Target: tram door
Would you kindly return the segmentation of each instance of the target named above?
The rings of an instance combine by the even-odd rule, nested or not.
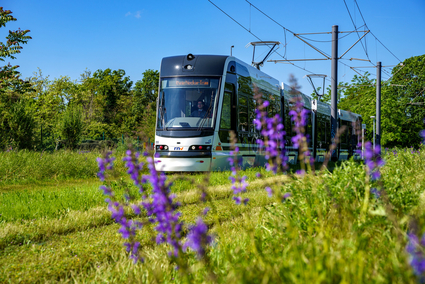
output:
[[[237,112],[236,89],[236,75],[231,73],[229,69],[226,78],[225,87],[223,97],[222,109],[221,114],[219,130],[219,136],[221,143],[225,143],[226,145],[230,145],[231,141],[230,134],[231,132],[235,133],[237,138]]]

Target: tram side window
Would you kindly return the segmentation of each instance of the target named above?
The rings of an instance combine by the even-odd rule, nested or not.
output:
[[[238,100],[239,110],[239,127],[238,127],[240,131],[247,131],[249,130],[248,119],[248,115],[247,98],[242,96],[239,96]]]
[[[253,98],[252,97],[249,101],[249,121],[248,119],[249,127],[249,131],[251,132],[255,132],[256,130],[255,126],[253,123],[254,119],[256,119],[255,108],[256,110],[256,100]]]
[[[231,129],[231,93],[227,92],[225,92],[223,98],[223,102],[221,115],[220,124],[220,129],[224,129],[229,130]]]
[[[285,106],[284,108],[285,114],[284,129],[286,133],[286,145],[288,146],[292,146],[292,140],[289,138],[294,136],[293,131],[293,127],[289,113],[291,105],[285,98]]]
[[[319,148],[325,148],[326,144],[326,127],[325,118],[323,115],[319,114],[318,115],[318,127],[317,132],[318,130],[317,136],[318,142],[317,144]]]
[[[341,140],[340,138],[341,144],[342,146],[347,147],[348,145],[348,125],[347,121],[341,121],[342,126],[345,126],[345,129],[343,133],[341,133]]]
[[[312,113],[309,109],[308,111],[306,125],[306,130],[305,128],[306,134],[307,136],[308,134],[308,142],[307,140],[308,147],[311,147],[312,145]]]
[[[332,143],[331,138],[331,122],[330,117],[326,117],[325,121],[326,125],[326,141],[327,147],[325,148],[329,149],[329,147],[331,144]]]

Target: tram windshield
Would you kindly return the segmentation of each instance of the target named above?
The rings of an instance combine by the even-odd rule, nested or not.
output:
[[[158,115],[157,128],[165,130],[199,130],[205,128],[212,128],[216,112],[216,95],[218,91],[219,79],[207,77],[176,77],[172,78],[162,78],[161,85],[158,101]]]

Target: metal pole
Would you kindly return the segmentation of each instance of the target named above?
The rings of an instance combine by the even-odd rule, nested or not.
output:
[[[338,25],[334,25],[332,28],[332,47],[331,70],[331,141],[334,142],[338,126],[337,123],[337,93],[338,77],[337,79],[338,71]],[[338,150],[334,149],[331,157],[332,161],[337,161],[338,159],[337,151]]]
[[[376,142],[375,138],[376,140],[376,131],[375,118],[373,118],[373,149],[375,149]]]
[[[313,117],[313,151],[313,157],[316,162],[317,150],[317,111],[313,111],[312,113]]]
[[[381,62],[377,62],[377,71],[376,92],[376,145],[381,146]]]
[[[373,116],[369,117],[373,119],[373,130],[372,128],[373,134],[373,149],[375,149],[375,116]]]

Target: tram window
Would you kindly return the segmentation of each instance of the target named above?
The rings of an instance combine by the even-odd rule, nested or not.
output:
[[[248,121],[248,115],[247,98],[242,96],[240,96],[238,100],[239,116],[239,130],[242,131],[248,131],[248,126],[249,128]]]
[[[250,129],[248,130],[251,132],[252,132],[256,131],[255,127],[253,123],[253,121],[256,117],[255,111],[256,107],[256,101],[255,99],[251,99],[249,103],[249,121],[248,119]]]
[[[326,117],[325,121],[326,129],[326,142],[329,146],[331,143],[331,126],[330,117]]]
[[[345,126],[345,130],[342,134],[341,132],[341,141],[340,139],[342,145],[347,146],[348,144],[348,122],[346,121],[342,121],[342,126]]]
[[[319,114],[318,115],[318,136],[317,134],[318,140],[318,147],[321,148],[325,148],[326,144],[326,127],[325,118],[323,115]]]
[[[220,125],[220,129],[231,129],[231,93],[225,92],[223,98],[223,102],[221,116]]]
[[[305,128],[306,134],[307,136],[308,134],[308,143],[307,141],[308,147],[311,147],[312,143],[312,120],[311,111],[308,111],[306,125],[306,130]]]

